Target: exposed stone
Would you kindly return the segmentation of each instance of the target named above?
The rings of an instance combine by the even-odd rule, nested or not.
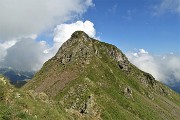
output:
[[[124,95],[128,98],[131,98],[134,102],[133,93],[130,87],[125,87],[124,91]]]
[[[6,85],[6,81],[4,77],[1,77],[0,79],[0,83],[1,81],[3,85]]]
[[[88,95],[88,98],[86,102],[84,104],[81,110],[80,111],[81,114],[87,114],[91,116],[95,116],[97,113],[96,114],[93,107],[95,106],[94,97],[92,93],[89,97]]]
[[[116,48],[115,47],[111,47],[110,51],[108,48],[108,52],[111,57],[117,62],[118,62],[118,64],[119,68],[127,72],[128,73],[129,73],[131,68],[130,69],[129,64],[130,64],[126,56],[120,51]]]
[[[142,71],[142,74],[138,75],[137,74],[137,78],[141,81],[140,82],[146,86],[147,87],[155,88],[154,89],[155,91],[158,86],[157,87],[157,83],[154,77],[150,74]]]
[[[93,94],[92,93],[89,97],[88,95],[88,98],[82,102],[81,103],[78,108],[77,105],[80,103],[77,103],[81,100],[77,99],[76,98],[76,102],[73,103],[71,107],[66,109],[66,112],[73,114],[79,118],[84,119],[91,119],[89,118],[93,119],[91,118],[101,119],[100,116],[100,109],[96,106],[95,99]]]
[[[46,94],[43,92],[42,92],[38,94],[38,98],[42,101],[48,103],[49,102],[49,98],[48,98],[47,94]]]
[[[15,96],[15,98],[20,98],[21,96],[21,94],[20,93],[16,93]]]
[[[71,62],[74,61],[78,61],[76,60],[80,59],[84,60],[86,64],[89,64],[90,63],[90,59],[88,59],[92,57],[94,53],[94,49],[92,45],[93,44],[88,44],[92,41],[90,37],[85,33],[81,31],[76,31],[78,32],[73,33],[70,39],[63,44],[60,48],[56,55],[55,54],[54,60],[60,60],[62,64],[66,64]]]
[[[161,88],[160,89],[160,94],[164,95],[168,95],[168,93],[165,89]]]

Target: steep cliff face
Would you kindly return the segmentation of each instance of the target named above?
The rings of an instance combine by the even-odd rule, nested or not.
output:
[[[116,47],[112,45],[105,43],[99,41],[89,37],[87,34],[82,31],[76,31],[67,42],[63,44],[55,56],[44,64],[42,68],[28,84],[23,88],[25,89],[32,90],[36,93],[40,93],[42,92],[48,95],[52,100],[58,101],[58,105],[63,107],[66,111],[72,118],[85,119],[155,119],[176,119],[180,118],[180,96],[167,87],[155,80],[153,76],[140,70],[130,63],[125,55]]]

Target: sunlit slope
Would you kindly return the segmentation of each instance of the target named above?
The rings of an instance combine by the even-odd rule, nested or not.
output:
[[[120,50],[114,46],[106,43],[101,42],[91,38],[85,33],[81,31],[74,32],[70,39],[64,43],[55,56],[44,64],[42,68],[29,83],[25,85],[23,89],[28,90],[32,90],[36,93],[40,93],[42,92],[48,95],[52,99],[58,103],[57,106],[61,106],[69,116],[79,119],[105,119],[120,120],[125,119],[129,120],[134,119],[146,119],[153,120],[162,119],[175,120],[180,118],[180,96],[172,90],[155,80],[153,76],[140,70],[129,62],[125,55]]]

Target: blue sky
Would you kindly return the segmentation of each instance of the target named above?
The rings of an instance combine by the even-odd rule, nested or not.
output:
[[[133,51],[134,49],[138,49],[142,48],[148,51],[153,54],[159,55],[172,53],[176,54],[180,54],[180,5],[175,4],[180,4],[180,0],[97,0],[93,0],[93,6],[89,7],[85,13],[80,17],[75,18],[68,21],[65,23],[70,23],[78,21],[76,20],[84,21],[88,20],[93,23],[96,30],[96,36],[100,37],[101,41],[107,42],[115,45],[119,48],[124,52]],[[52,31],[47,31],[42,33],[38,36],[37,40],[46,40],[51,46],[53,43],[53,36]],[[171,1],[176,1],[172,3]]]
[[[180,0],[41,0],[37,2],[37,0],[12,0],[0,0],[0,67],[8,67],[19,70],[26,71],[38,71],[46,61],[54,56],[60,47],[71,35],[75,30],[84,30],[90,37],[99,38],[101,41],[113,44],[123,51],[131,63],[135,65],[140,69],[153,75],[158,80],[174,88],[179,88],[180,84],[180,8]]]
[[[91,37],[100,38],[100,40],[115,45],[125,53],[129,60],[131,62],[142,70],[152,74],[156,79],[170,85],[180,85],[180,6],[180,0],[45,0],[41,1],[33,0],[24,0],[23,2],[19,0],[7,1],[9,0],[0,0],[0,7],[0,67],[9,67],[20,70],[27,71],[38,71],[46,61],[54,56],[64,41],[65,42],[75,30],[83,30]]]
[[[97,32],[97,36],[100,36],[101,40],[110,43],[114,44],[120,48],[124,52],[130,51],[136,49],[143,48],[152,53],[157,55],[162,54],[166,54],[172,52],[180,55],[180,12],[174,8],[173,4],[166,7],[168,8],[163,8],[160,6],[163,1],[161,0],[94,0],[94,7],[89,8],[87,12],[82,16],[81,20],[89,20],[94,23]]]

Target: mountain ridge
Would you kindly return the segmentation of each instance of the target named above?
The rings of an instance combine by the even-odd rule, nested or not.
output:
[[[97,47],[95,46],[93,46],[93,42],[99,44],[103,43],[106,46],[101,47],[104,49],[103,47],[107,50],[108,55],[112,57],[113,60],[117,62],[117,66],[121,69],[127,73],[130,73],[131,67],[136,67],[128,61],[128,59],[116,46],[98,41],[94,39],[91,39],[87,34],[82,31],[77,31],[73,33],[70,39],[65,42],[60,48],[54,57],[47,62],[52,61],[59,62],[63,65],[76,61],[80,59],[80,61],[84,64],[90,64],[90,59],[94,56],[92,55],[98,56],[98,52]],[[144,80],[140,78],[142,82],[146,84],[147,85],[149,85],[145,83],[151,83],[151,86],[155,85],[156,82],[154,77],[148,73],[141,71],[143,74]],[[76,44],[78,45],[74,48],[72,47]],[[98,57],[102,58],[102,56],[100,56]],[[77,41],[78,42],[80,43],[77,44]],[[83,45],[87,43],[87,45]],[[109,49],[106,47],[110,47]],[[45,65],[47,63],[46,61]],[[90,42],[88,43],[86,42]],[[72,38],[74,39],[71,39]]]
[[[87,34],[82,31],[77,31],[72,34],[70,39],[68,40],[61,46],[56,55],[45,63],[42,68],[34,77],[29,83],[25,85],[23,89],[28,90],[33,90],[38,93],[42,92],[48,95],[52,99],[59,102],[59,106],[63,106],[67,113],[74,118],[79,119],[149,119],[178,119],[180,116],[178,112],[180,109],[180,96],[170,89],[154,79],[154,77],[148,73],[142,71],[128,61],[127,57],[116,47],[112,45],[90,38]],[[160,112],[161,114],[157,113]]]

